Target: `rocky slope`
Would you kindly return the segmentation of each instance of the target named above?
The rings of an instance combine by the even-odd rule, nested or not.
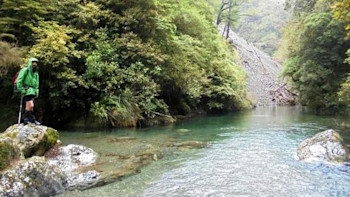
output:
[[[288,89],[286,84],[283,79],[279,79],[279,75],[282,70],[282,65],[273,59],[267,54],[259,49],[236,34],[235,32],[231,31],[229,35],[228,41],[238,52],[240,56],[240,60],[239,64],[246,73],[247,73],[250,98],[255,104],[259,106],[264,105],[288,105],[296,103],[296,95],[294,94]],[[222,34],[223,31],[223,25],[219,29]]]

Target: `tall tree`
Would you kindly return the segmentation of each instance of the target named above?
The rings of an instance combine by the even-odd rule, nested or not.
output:
[[[220,22],[224,22],[225,25],[224,26],[223,34],[226,38],[226,40],[229,36],[230,31],[235,22],[237,22],[237,21],[239,17],[238,12],[239,12],[240,4],[244,1],[240,0],[222,0],[221,3],[219,10],[218,10],[216,22],[217,26],[218,26],[222,23]]]

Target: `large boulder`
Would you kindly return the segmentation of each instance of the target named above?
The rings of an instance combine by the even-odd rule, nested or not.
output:
[[[77,145],[71,144],[72,145],[63,146],[58,148],[58,150],[57,154],[54,158],[50,158],[49,161],[50,165],[55,165],[57,166],[67,173],[69,173],[73,172],[77,169],[83,167],[85,167],[91,165],[95,163],[98,157],[98,155],[95,151],[90,148],[81,145]]]
[[[50,196],[58,194],[64,191],[67,183],[66,182],[67,178],[63,172],[58,168],[54,166],[50,166],[47,162],[44,157],[33,157],[27,160],[22,160],[16,165],[12,169],[2,172],[0,182],[0,196]]]
[[[334,130],[331,129],[317,134],[311,138],[307,139],[303,141],[298,145],[297,154],[298,158],[305,161],[310,162],[319,161],[323,162],[336,163],[342,163],[348,161],[350,158],[350,152],[340,135]]]
[[[98,158],[98,154],[90,148],[80,145],[71,144],[66,146],[58,147],[57,150],[53,149],[49,151],[53,151],[53,157],[48,159],[49,165],[56,166],[60,168],[66,175],[68,177],[67,182],[66,189],[71,190],[78,189],[83,190],[92,187],[97,183],[100,178],[100,173],[94,170],[90,170],[86,172],[81,172],[81,169],[95,164]]]
[[[94,170],[87,170],[88,167],[96,163],[99,154],[87,147],[79,145],[70,145],[60,147],[58,131],[45,126],[38,126],[31,124],[25,126],[21,125],[14,125],[8,128],[4,133],[0,134],[0,171],[0,188],[0,196],[50,196],[58,194],[67,189],[71,190],[76,189],[86,189],[91,187],[97,183],[100,177],[100,173]],[[47,159],[43,157],[37,157],[44,155]]]
[[[8,138],[12,140],[21,151],[25,157],[36,156],[42,156],[48,150],[54,146],[58,142],[59,136],[58,132],[56,130],[49,127],[30,124],[24,126],[23,124],[17,125],[17,124],[8,128],[5,132],[1,134],[0,138]]]

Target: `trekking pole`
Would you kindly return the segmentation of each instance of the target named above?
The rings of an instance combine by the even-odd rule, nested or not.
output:
[[[18,122],[18,126],[20,124],[21,120],[22,104],[23,104],[23,95],[21,95],[20,107],[19,111]]]

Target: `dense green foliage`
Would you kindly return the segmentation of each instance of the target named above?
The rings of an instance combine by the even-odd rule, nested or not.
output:
[[[330,5],[334,4],[335,0],[320,0],[312,2],[308,1],[298,0],[294,6],[294,17],[289,23],[285,30],[280,53],[286,57],[284,74],[294,89],[298,91],[301,104],[305,105],[318,112],[339,112],[343,111],[344,107],[349,100],[349,89],[347,85],[343,85],[344,92],[337,94],[342,84],[346,79],[347,75],[350,71],[350,65],[344,60],[347,58],[346,53],[350,46],[350,41],[346,38],[346,34],[344,21],[334,18]]]
[[[61,124],[92,115],[97,118],[114,126],[134,126],[148,119],[156,118],[157,114],[185,115],[194,110],[202,109],[208,111],[239,110],[247,105],[244,73],[235,65],[236,55],[219,35],[213,21],[214,15],[206,1],[184,0],[180,1],[166,0],[151,0],[147,1],[131,0],[101,0],[91,1],[69,0],[25,0],[19,1],[5,0],[0,3],[0,33],[2,41],[0,47],[5,49],[0,56],[0,62],[7,62],[0,67],[0,73],[2,77],[0,94],[4,95],[0,100],[11,106],[11,111],[15,109],[16,103],[9,103],[12,93],[11,81],[14,74],[19,68],[19,59],[23,57],[22,63],[29,57],[39,58],[40,94],[36,109],[45,124]],[[12,54],[13,57],[6,57],[2,54]],[[7,43],[16,43],[16,47]]]
[[[344,23],[346,31],[347,31],[347,36],[346,38],[349,42],[350,36],[350,1],[346,0],[340,0],[335,3],[334,3],[332,7],[333,15],[336,19]],[[341,89],[338,93],[340,100],[340,102],[346,106],[348,112],[350,113],[350,75],[348,75],[347,80],[341,85]],[[347,52],[348,57],[346,60],[350,65],[350,46]]]

